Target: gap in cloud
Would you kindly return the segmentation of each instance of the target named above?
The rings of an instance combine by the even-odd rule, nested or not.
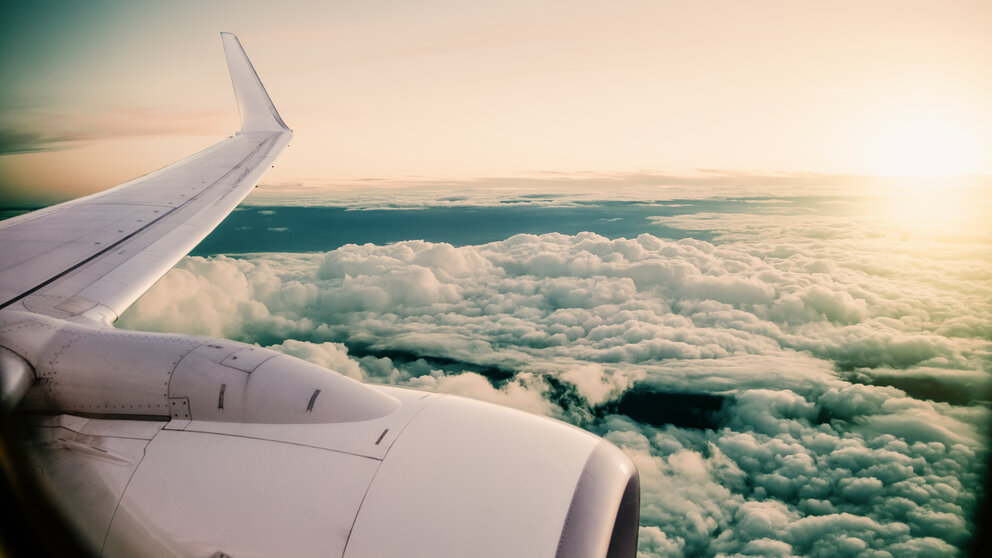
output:
[[[841,375],[843,378],[854,383],[862,383],[868,385],[894,387],[917,399],[961,405],[988,404],[992,399],[992,376],[986,373],[969,370],[953,370],[934,368],[919,368],[906,370],[888,369],[871,369],[861,368]]]
[[[425,206],[354,210],[348,207],[319,205],[279,206],[249,205],[237,210],[193,250],[192,255],[230,254],[279,251],[308,252],[330,250],[351,243],[385,244],[413,238],[461,246],[500,241],[516,234],[529,234],[593,232],[612,239],[631,238],[643,233],[670,239],[691,238],[713,241],[715,236],[700,228],[682,229],[679,220],[698,214],[716,215],[746,212],[765,215],[784,214],[834,214],[838,209],[834,199],[821,197],[701,199],[668,202],[638,201],[596,201],[580,200],[550,205],[543,203],[557,198],[520,196],[491,205]]]
[[[666,212],[665,208],[639,203],[604,202],[597,204],[582,204],[563,207],[545,207],[528,204],[513,205],[450,207],[353,211],[340,207],[250,207],[234,213],[193,250],[192,255],[228,254],[279,251],[307,252],[329,250],[351,243],[360,244],[366,243],[383,244],[414,238],[460,246],[500,241],[516,234],[542,234],[550,232],[569,234],[590,230],[611,238],[635,235],[645,230],[666,238],[682,238],[688,235],[683,231],[650,221],[651,217]],[[709,238],[705,233],[693,232],[694,237]],[[677,212],[684,213],[692,208],[682,208]],[[616,221],[618,214],[624,218]]]
[[[516,372],[503,367],[481,365],[474,363],[441,356],[420,353],[393,348],[375,348],[372,344],[343,340],[342,344],[346,347],[350,355],[359,359],[369,357],[377,359],[389,359],[393,366],[406,370],[417,370],[424,374],[432,370],[440,370],[447,374],[459,374],[465,372],[470,372],[481,375],[490,381],[497,388],[504,384],[514,376]]]
[[[607,414],[622,414],[640,423],[645,423],[657,427],[669,425],[682,428],[715,430],[724,425],[727,418],[721,414],[725,407],[734,403],[733,396],[707,393],[675,392],[665,392],[649,387],[637,386],[624,393],[620,399],[607,407]]]

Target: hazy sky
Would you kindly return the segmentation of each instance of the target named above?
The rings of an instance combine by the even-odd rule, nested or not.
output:
[[[481,4],[433,0],[421,2],[5,2],[0,17],[0,193],[11,197],[16,190],[71,192],[98,189],[132,178],[215,142],[239,126],[218,32],[237,32],[281,113],[298,136],[264,182],[340,183],[360,178],[431,179],[528,175],[536,171],[688,173],[700,168],[744,171],[885,174],[992,173],[992,67],[992,5],[987,2],[784,2],[536,1]]]

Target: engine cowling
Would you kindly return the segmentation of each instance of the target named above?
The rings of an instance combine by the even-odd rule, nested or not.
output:
[[[621,451],[594,435],[564,423],[481,402],[393,387],[366,385],[305,362],[255,346],[198,337],[121,331],[30,315],[13,320],[8,313],[0,328],[0,343],[29,363],[38,379],[22,401],[22,410],[34,411],[35,459],[85,539],[103,556],[406,556],[633,556],[636,550],[639,493],[636,467]]]
[[[19,314],[2,326],[3,344],[32,364],[38,382],[26,394],[21,408],[28,411],[77,413],[110,418],[152,418],[259,423],[327,423],[360,421],[388,414],[398,408],[398,402],[359,382],[304,361],[265,348],[232,341],[177,334],[137,332],[71,322],[30,314]]]

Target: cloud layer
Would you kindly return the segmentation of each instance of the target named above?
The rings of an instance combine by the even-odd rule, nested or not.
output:
[[[605,436],[635,458],[643,484],[640,550],[643,556],[743,554],[770,556],[946,556],[970,540],[971,514],[981,490],[990,383],[986,372],[992,332],[992,269],[985,246],[969,241],[910,243],[884,227],[853,232],[828,221],[788,220],[757,226],[752,215],[723,215],[718,225],[706,215],[684,218],[681,227],[707,227],[721,235],[718,244],[689,239],[670,241],[647,235],[613,241],[591,233],[515,236],[497,243],[460,247],[414,240],[387,245],[348,245],[327,253],[187,258],[135,304],[118,325],[138,329],[187,332],[259,342],[360,379],[475,397],[567,420]]]

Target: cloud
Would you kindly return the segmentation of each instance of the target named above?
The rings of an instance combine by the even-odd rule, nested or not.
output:
[[[588,364],[570,367],[559,374],[558,378],[575,386],[577,391],[589,405],[597,406],[616,399],[633,385],[637,375],[627,371],[610,371],[597,364],[592,363]]]
[[[612,240],[591,233],[514,236],[498,243],[462,247],[413,240],[387,245],[347,245],[331,252],[185,258],[120,320],[124,327],[197,333],[269,345],[359,379],[472,397],[570,421],[604,436],[630,454],[640,470],[643,488],[640,551],[644,556],[741,554],[774,556],[937,555],[965,545],[976,527],[969,521],[980,489],[988,422],[987,334],[992,318],[988,284],[992,267],[981,251],[927,252],[908,257],[904,245],[864,243],[861,236],[824,222],[766,220],[769,228],[794,226],[811,236],[760,230],[756,221],[730,219],[724,241],[666,240],[649,235]]]
[[[520,374],[511,382],[506,383],[500,388],[496,388],[483,376],[470,372],[466,372],[456,375],[445,375],[439,371],[432,371],[431,374],[417,377],[407,383],[410,387],[463,396],[511,407],[537,414],[550,415],[552,411],[552,404],[544,397],[545,384],[533,374]]]
[[[268,347],[274,350],[282,352],[327,368],[354,379],[364,381],[368,380],[368,375],[357,361],[350,358],[346,347],[342,344],[325,342],[319,344],[289,339],[282,343]]]

